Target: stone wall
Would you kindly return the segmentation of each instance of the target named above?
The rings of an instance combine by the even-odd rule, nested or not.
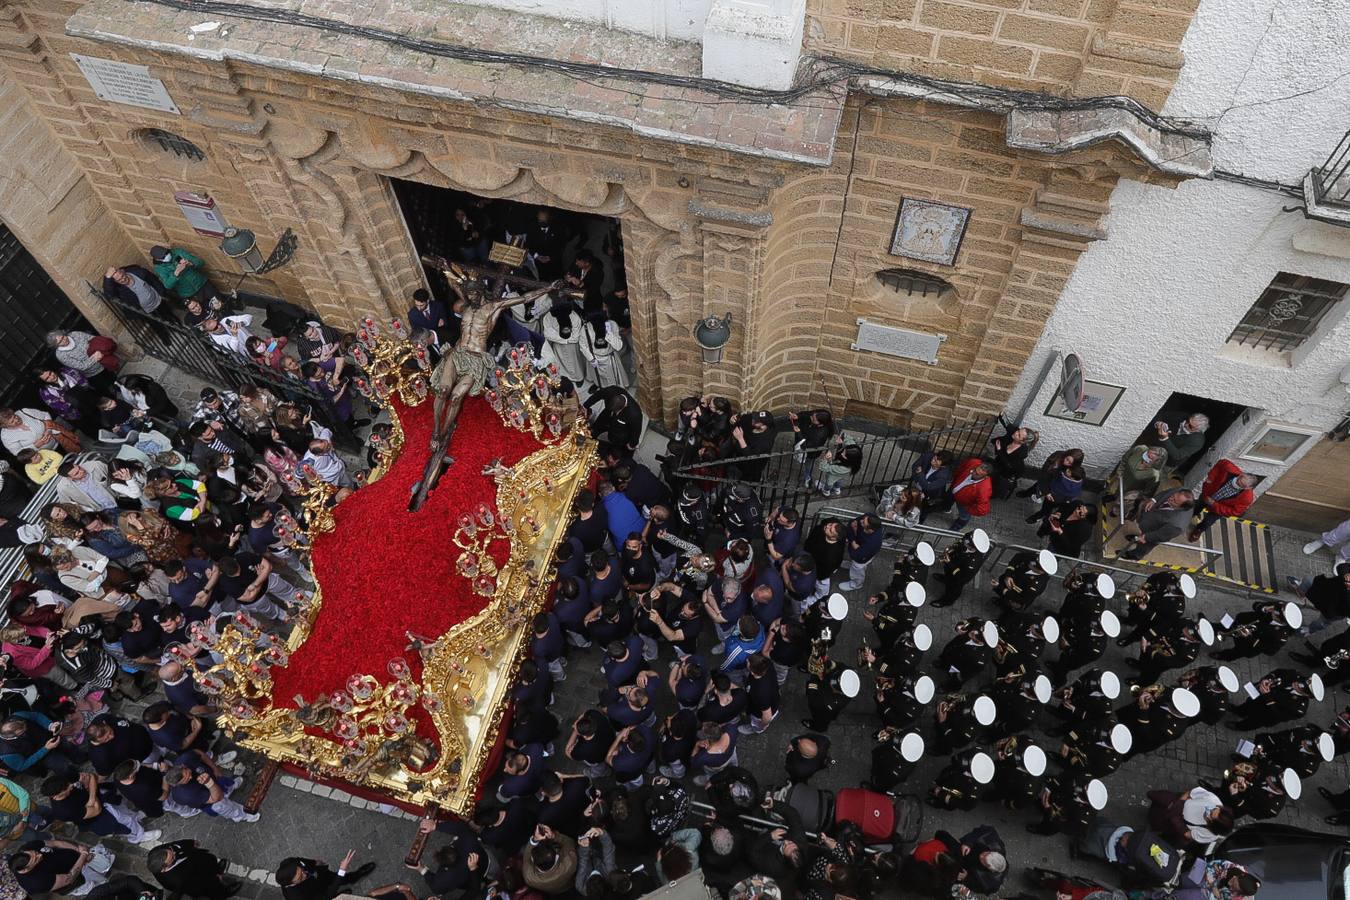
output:
[[[1075,170],[1047,157],[1012,153],[1003,143],[1001,116],[905,100],[854,97],[844,121],[829,174],[808,174],[787,182],[774,198],[774,223],[766,257],[766,333],[757,362],[755,401],[825,404],[839,411],[846,403],[893,409],[895,419],[927,427],[999,413],[1078,255],[1096,237],[1095,224],[1119,175],[1130,170],[1119,154],[1080,155]],[[953,267],[889,255],[899,202],[904,197],[931,200],[971,209],[965,237]],[[859,319],[946,336],[935,364],[850,349]],[[955,290],[943,299],[903,296],[876,280],[878,270],[900,266],[944,278]]]
[[[1101,234],[1097,220],[1118,177],[1155,179],[1117,143],[1053,156],[1008,149],[1002,114],[906,99],[851,95],[824,167],[732,151],[704,142],[680,142],[577,118],[509,110],[386,78],[336,78],[307,63],[309,34],[274,36],[290,56],[271,62],[213,57],[159,42],[140,47],[68,36],[64,24],[79,4],[8,0],[0,17],[0,64],[76,162],[90,203],[103,203],[99,232],[40,239],[34,250],[63,285],[98,275],[107,264],[135,259],[154,243],[182,245],[203,256],[223,284],[233,284],[238,271],[209,238],[194,234],[172,201],[175,189],[212,194],[231,223],[255,231],[265,252],[286,227],[295,229],[300,247],[291,263],[257,286],[308,307],[340,327],[365,314],[402,315],[424,275],[387,179],[396,178],[618,218],[623,224],[641,400],[648,411],[672,422],[679,398],[698,393],[721,393],[742,404],[782,410],[809,403],[889,412],[888,419],[926,427],[1000,412],[1079,253]],[[945,267],[892,257],[888,250],[903,197],[927,198],[972,209],[956,265]],[[182,111],[180,116],[100,101],[73,65],[71,51],[151,66]],[[948,336],[935,365],[850,350],[857,317]],[[955,291],[938,302],[904,299],[875,281],[876,270],[896,265],[930,271],[950,281]],[[698,317],[733,313],[733,337],[721,364],[704,366],[690,332]],[[197,163],[168,155],[138,136],[146,127],[165,128],[197,144],[207,157]],[[882,14],[880,5],[819,0],[817,12]],[[418,58],[404,53],[397,72],[410,79],[436,76],[441,62],[414,70]],[[754,104],[729,117],[753,147]],[[132,4],[138,34],[151,27],[154,8]],[[695,117],[726,112],[689,105]]]
[[[1160,109],[1183,62],[1178,48],[1199,0],[808,0],[807,52],[848,58],[883,68],[946,78],[1075,96],[1124,95]]]
[[[84,278],[98,285],[110,258],[134,255],[134,246],[51,127],[41,119],[23,91],[0,68],[0,218],[96,327],[107,333],[116,333],[116,320],[89,303]]]

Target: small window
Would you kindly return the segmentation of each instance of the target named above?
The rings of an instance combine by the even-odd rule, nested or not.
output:
[[[878,271],[875,276],[880,283],[893,291],[910,299],[930,298],[936,300],[945,299],[954,291],[954,287],[943,278],[918,270],[903,268],[891,268]]]
[[[156,147],[161,151],[189,161],[201,161],[205,159],[205,154],[199,147],[179,135],[157,128],[149,128],[138,131],[137,136],[148,145]]]
[[[1280,353],[1298,348],[1313,335],[1328,311],[1345,297],[1350,287],[1344,284],[1295,274],[1281,272],[1271,282],[1226,340],[1230,343]]]

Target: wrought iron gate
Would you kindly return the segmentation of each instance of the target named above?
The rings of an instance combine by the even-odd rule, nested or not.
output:
[[[841,496],[875,496],[888,486],[908,479],[913,466],[925,452],[940,450],[948,451],[955,462],[971,456],[981,456],[997,428],[1006,426],[1001,416],[923,432],[909,432],[888,428],[881,434],[858,434],[863,429],[875,428],[873,424],[842,419],[838,423],[838,430],[855,438],[862,452],[862,465],[858,472],[845,480]],[[811,502],[823,502],[827,499],[811,487],[806,477],[812,466],[807,457],[817,455],[825,447],[797,448],[793,446],[793,432],[781,421],[774,451],[768,453],[707,462],[694,462],[681,465],[675,458],[668,459],[668,470],[673,479],[690,479],[717,487],[735,482],[747,484],[755,490],[766,509],[783,504],[804,511]],[[734,468],[735,463],[764,461],[761,477],[754,481],[742,479]]]
[[[82,321],[79,312],[7,227],[0,223],[0,320],[4,323],[0,330],[0,404],[10,404],[23,391],[32,387],[32,371],[49,353],[44,337],[49,330],[69,328]]]
[[[354,437],[345,423],[334,422],[328,415],[321,395],[307,384],[220,348],[198,329],[147,314],[139,307],[119,302],[86,282],[91,296],[103,304],[127,330],[145,353],[218,387],[236,390],[249,384],[269,390],[276,396],[309,406],[315,416],[329,425],[337,437],[349,442]]]

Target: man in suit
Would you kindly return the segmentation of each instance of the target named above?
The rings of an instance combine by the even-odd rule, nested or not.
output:
[[[535,263],[538,278],[543,281],[555,281],[562,273],[562,255],[569,238],[557,225],[553,220],[553,210],[539,207],[536,211],[536,221],[527,231],[526,246]]]
[[[241,882],[225,878],[226,862],[200,846],[192,838],[157,845],[147,856],[147,865],[154,877],[166,890],[186,896],[222,900],[237,893],[242,886]]]
[[[100,460],[88,460],[81,462],[69,456],[59,467],[56,482],[56,497],[59,502],[74,504],[87,512],[97,512],[117,509],[116,497],[108,490],[108,465]]]
[[[376,863],[368,862],[351,871],[347,871],[354,859],[355,850],[351,850],[345,856],[335,872],[321,861],[305,858],[289,857],[282,860],[276,872],[276,879],[285,900],[330,900],[340,894],[354,893],[347,888],[368,876],[376,867]],[[373,897],[392,892],[394,888],[407,886],[391,885],[368,890],[364,895]]]
[[[1137,561],[1143,558],[1158,544],[1170,541],[1184,533],[1189,525],[1194,499],[1193,492],[1178,488],[1165,491],[1142,505],[1138,521],[1140,533],[1129,536],[1128,540],[1132,546],[1119,555],[1123,558]]]

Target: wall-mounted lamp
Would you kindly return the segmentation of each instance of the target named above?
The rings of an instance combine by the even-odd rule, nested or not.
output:
[[[264,259],[258,247],[255,235],[248,229],[227,228],[220,244],[220,249],[237,263],[242,270],[242,274],[232,293],[236,293],[240,285],[248,275],[260,275],[281,267],[290,261],[298,246],[298,239],[288,226],[270,254]]]
[[[693,330],[693,335],[701,349],[704,364],[716,364],[722,361],[724,349],[731,337],[732,314],[728,313],[724,318],[709,316],[699,320]]]

